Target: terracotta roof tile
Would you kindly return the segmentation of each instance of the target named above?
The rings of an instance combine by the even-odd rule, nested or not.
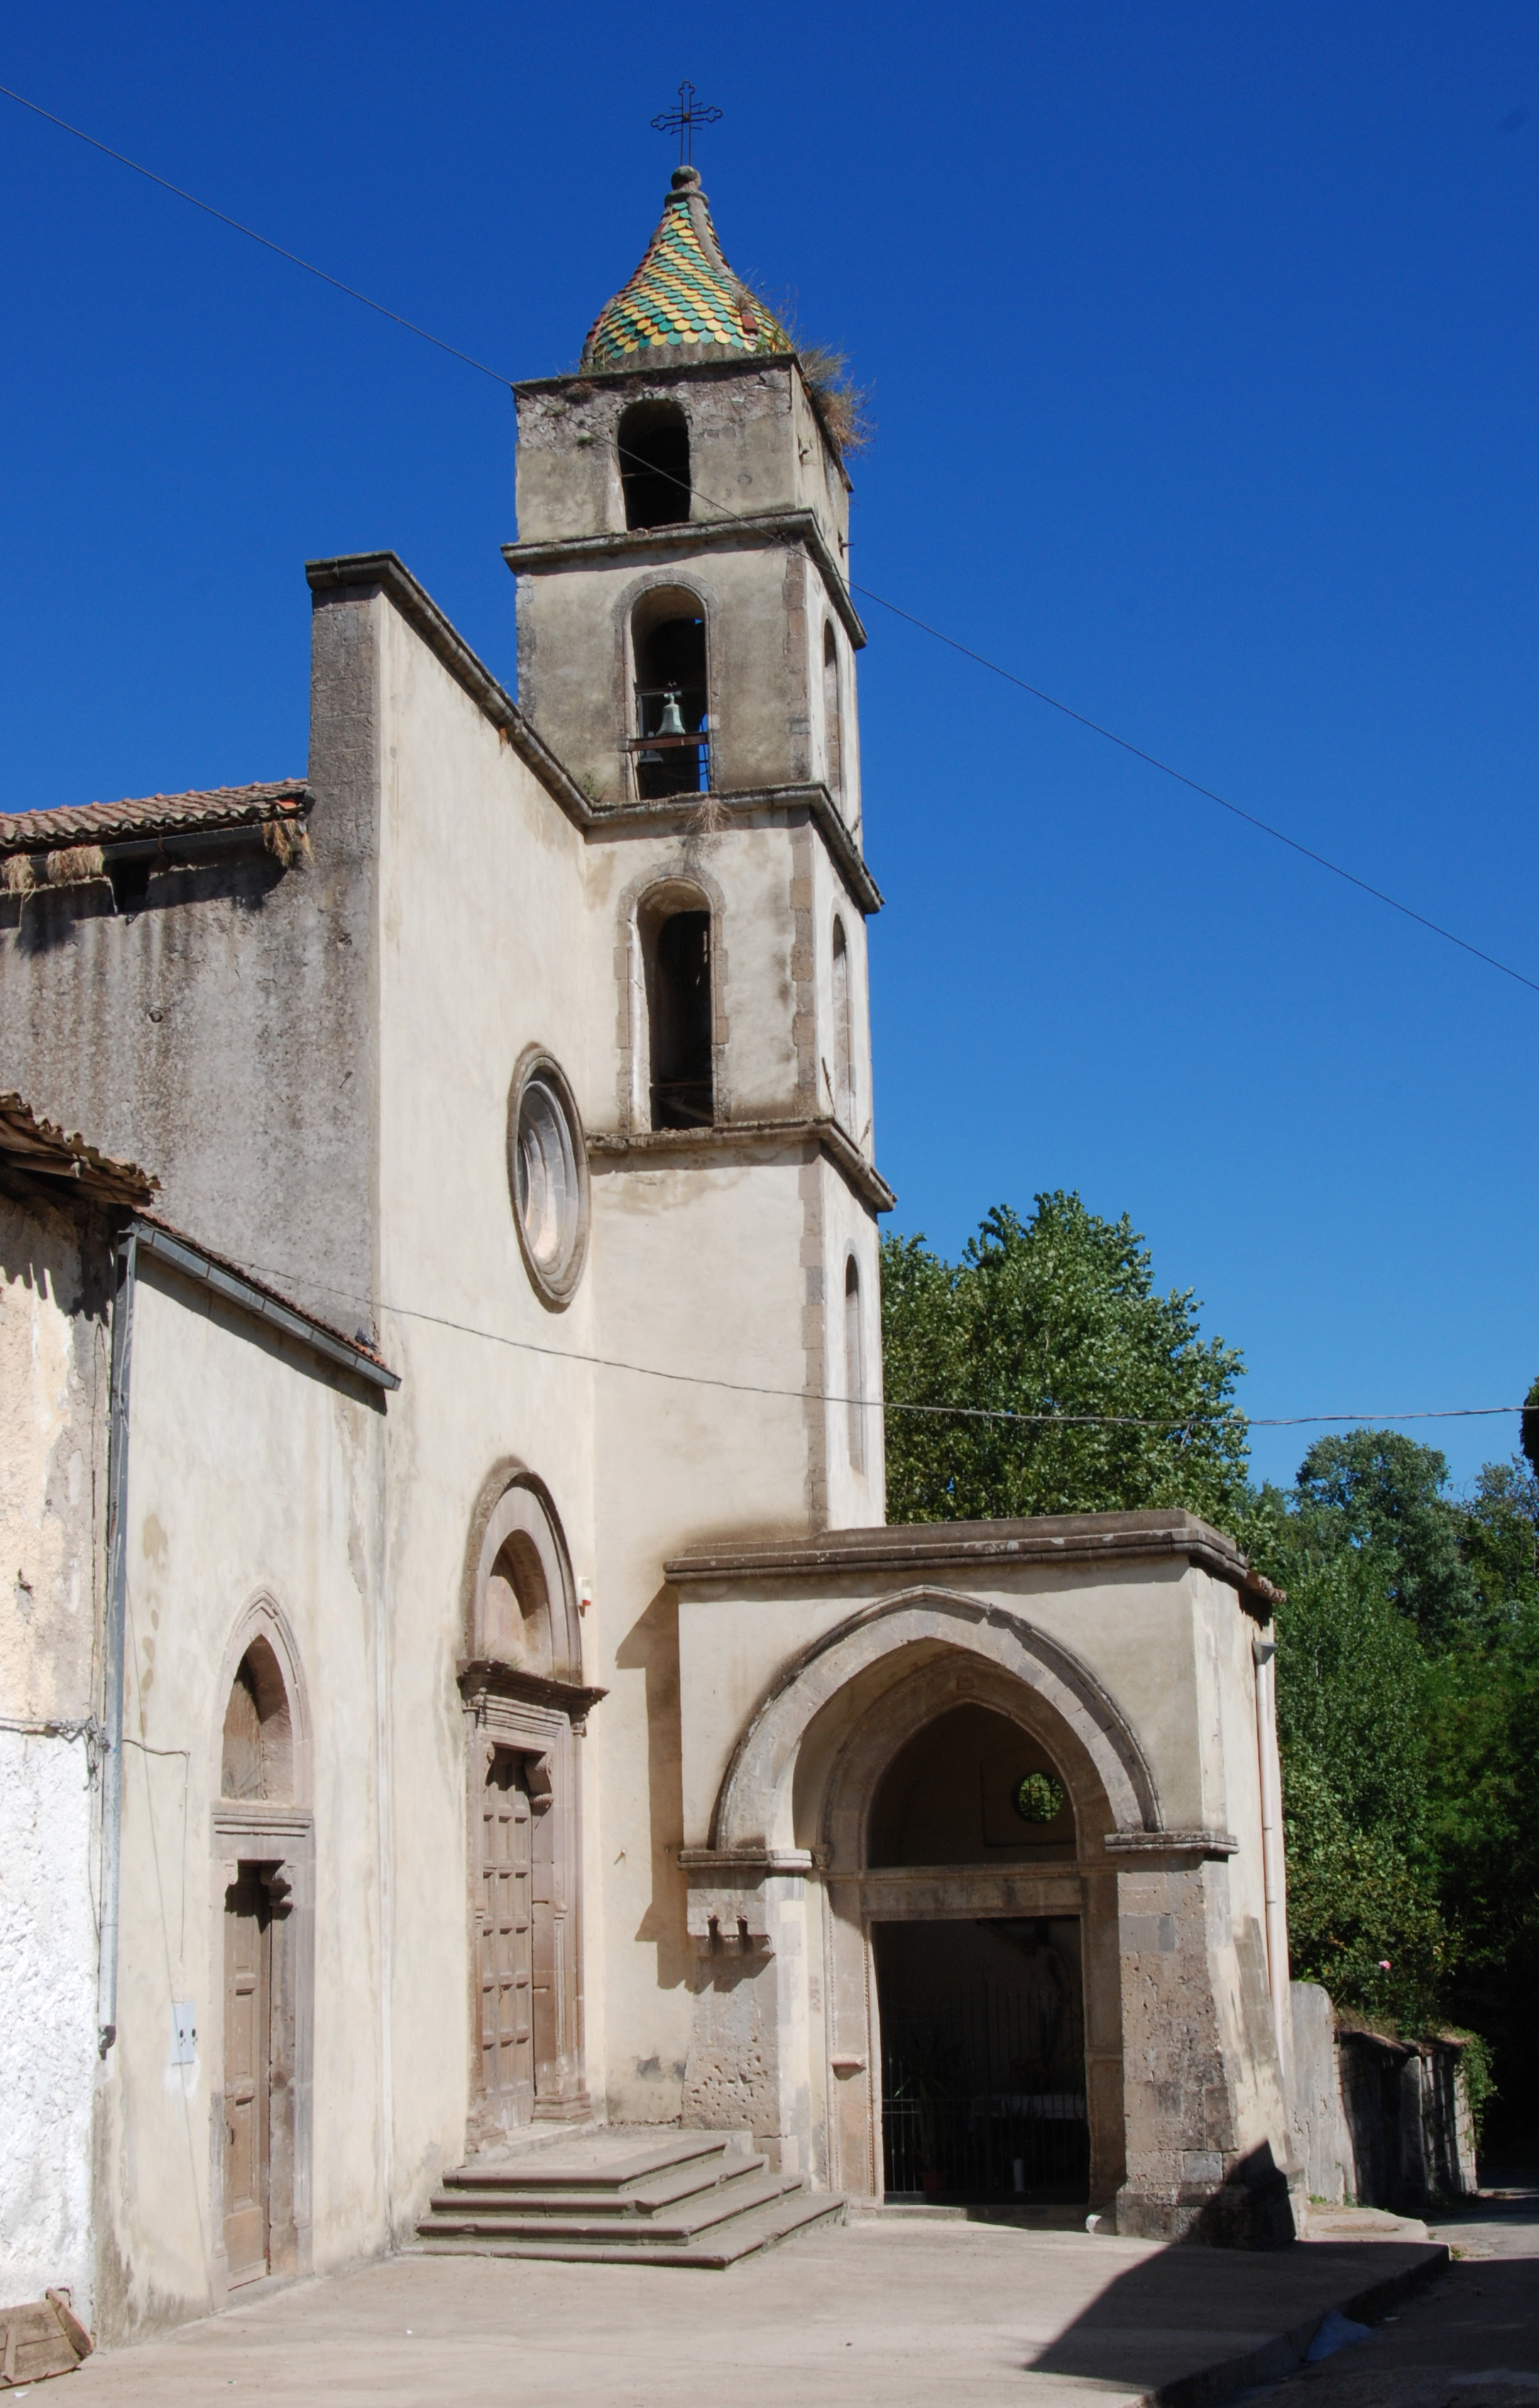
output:
[[[195,830],[256,824],[276,817],[298,816],[309,798],[306,781],[294,779],[207,791],[52,809],[0,816],[0,853],[43,851],[58,846],[104,843]]]
[[[37,1116],[19,1094],[0,1094],[0,1162],[68,1182],[97,1199],[130,1205],[143,1205],[159,1185],[158,1181],[134,1164],[106,1156],[78,1134],[71,1135]]]

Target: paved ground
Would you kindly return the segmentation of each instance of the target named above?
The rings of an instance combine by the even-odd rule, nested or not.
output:
[[[1314,2326],[1328,2309],[1427,2260],[1427,2246],[1397,2240],[1313,2242],[1266,2256],[1172,2248],[1068,2230],[1021,2230],[977,2223],[877,2218],[808,2236],[726,2272],[408,2257],[286,2290],[157,2342],[96,2356],[67,2381],[69,2408],[213,2408],[232,2389],[273,2403],[367,2401],[373,2408],[509,2408],[509,2401],[552,2399],[569,2408],[676,2408],[681,2397],[739,2408],[962,2408],[1016,2401],[1025,2408],[1068,2408],[1094,2394],[1096,2408],[1114,2408]],[[1202,2385],[1183,2387],[1196,2408]]]
[[[1489,2198],[1431,2229],[1456,2252],[1454,2263],[1437,2284],[1360,2341],[1285,2383],[1255,2395],[1252,2408],[1535,2408],[1539,2401],[1539,2189],[1514,2196]]]

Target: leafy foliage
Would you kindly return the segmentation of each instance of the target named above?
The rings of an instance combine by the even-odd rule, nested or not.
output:
[[[1040,1194],[1028,1222],[1003,1205],[989,1211],[957,1264],[943,1263],[917,1238],[883,1242],[885,1371],[889,1403],[1072,1417],[1037,1423],[888,1411],[888,1511],[893,1520],[928,1521],[1182,1505],[1234,1527],[1248,1509],[1244,1420],[1231,1398],[1244,1363],[1223,1341],[1200,1339],[1191,1294],[1156,1294],[1149,1254],[1126,1215],[1113,1224],[1089,1211],[1076,1194]],[[1074,1422],[1072,1415],[1128,1417],[1120,1422]]]
[[[1415,2031],[1458,2024],[1475,2034],[1466,2057],[1473,2092],[1496,2099],[1498,2134],[1511,2149],[1539,2145],[1539,2071],[1532,2047],[1532,2001],[1539,1985],[1539,1381],[1523,1421],[1524,1459],[1486,1467],[1470,1498],[1449,1495],[1446,1457],[1397,1431],[1361,1429],[1311,1445],[1292,1491],[1251,1487],[1235,1384],[1244,1367],[1237,1352],[1201,1336],[1191,1293],[1157,1294],[1149,1254],[1127,1218],[1108,1223],[1063,1191],[1038,1196],[1028,1220],[997,1206],[954,1265],[915,1239],[884,1243],[884,1342],[889,1403],[1063,1417],[1000,1421],[942,1411],[888,1413],[889,1510],[893,1520],[925,1521],[1183,1505],[1232,1532],[1281,1590],[1277,1684],[1294,1973],[1321,1981],[1338,2001]]]

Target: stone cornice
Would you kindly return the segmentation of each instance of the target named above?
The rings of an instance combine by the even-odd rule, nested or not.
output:
[[[1179,1855],[1223,1858],[1239,1853],[1240,1842],[1233,1834],[1215,1829],[1178,1829],[1146,1828],[1115,1830],[1104,1836],[1103,1845],[1110,1856],[1142,1857],[1157,1855]]]
[[[863,649],[868,639],[845,581],[814,511],[801,505],[703,522],[692,520],[662,527],[611,532],[501,547],[505,560],[514,575],[567,569],[609,561],[636,561],[751,545],[800,543],[817,566],[855,650]]]
[[[815,824],[857,908],[868,917],[882,910],[885,899],[827,787],[819,781],[801,784],[729,791],[683,799],[675,796],[654,802],[639,801],[594,807],[589,833],[596,837],[623,836],[642,831],[688,836],[698,831],[702,811],[723,810],[737,818],[761,813],[805,813]]]
[[[827,1117],[811,1118],[726,1123],[712,1127],[654,1131],[584,1131],[584,1140],[594,1168],[655,1168],[668,1160],[703,1156],[762,1157],[766,1151],[817,1145],[850,1184],[878,1213],[892,1210],[897,1201],[895,1194],[837,1121]]]
[[[395,552],[383,552],[309,562],[305,572],[313,595],[320,596],[345,592],[383,594],[514,751],[568,818],[585,835],[617,833],[647,824],[654,808],[678,817],[678,804],[596,806]],[[883,898],[826,786],[810,784],[705,798],[733,810],[805,809],[817,824],[859,908],[870,913],[881,909]]]
[[[798,1573],[816,1577],[853,1572],[909,1573],[951,1569],[978,1575],[1001,1566],[1115,1565],[1183,1560],[1237,1587],[1252,1611],[1268,1617],[1276,1592],[1250,1570],[1247,1560],[1229,1538],[1187,1512],[1176,1511],[883,1526],[734,1548],[698,1548],[667,1561],[667,1578],[678,1584],[730,1580],[738,1582]]]
[[[462,1659],[456,1668],[458,1684],[464,1702],[473,1709],[482,1699],[496,1698],[554,1709],[567,1714],[575,1726],[584,1720],[588,1713],[609,1694],[606,1687],[573,1683],[531,1672],[498,1658]]]
[[[317,1355],[342,1368],[379,1390],[399,1389],[401,1377],[391,1369],[374,1347],[361,1339],[350,1340],[341,1331],[322,1321],[241,1268],[209,1251],[164,1223],[140,1212],[131,1224],[141,1254],[161,1261],[210,1294],[240,1308],[255,1321],[300,1342]]]

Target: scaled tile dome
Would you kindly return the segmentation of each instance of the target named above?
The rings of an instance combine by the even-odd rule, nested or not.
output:
[[[646,255],[629,280],[601,312],[586,337],[581,364],[583,368],[640,368],[699,356],[787,354],[795,349],[785,330],[733,273],[722,254],[697,169],[684,165],[673,171],[672,187]]]

